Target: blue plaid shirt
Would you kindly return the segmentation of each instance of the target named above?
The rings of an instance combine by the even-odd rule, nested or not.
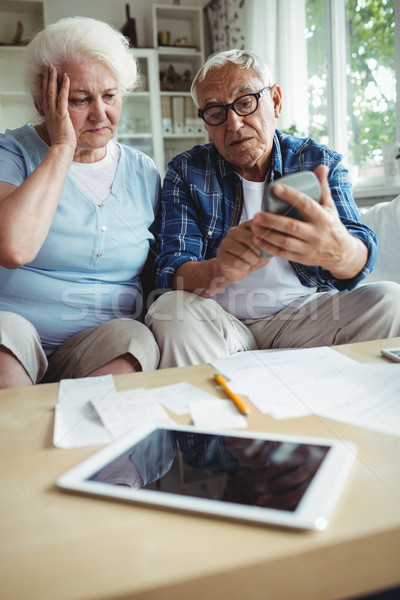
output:
[[[186,262],[207,260],[215,257],[219,246],[229,228],[239,223],[243,204],[243,196],[241,180],[231,165],[218,152],[213,143],[195,147],[170,161],[164,183],[156,236],[158,248],[155,264],[156,287],[164,289],[172,287],[172,279],[177,269]],[[289,174],[305,170],[312,171],[320,164],[329,166],[329,183],[333,199],[343,223],[351,234],[361,239],[368,248],[368,260],[363,270],[354,278],[345,280],[336,279],[326,270],[317,266],[312,267],[291,263],[301,283],[309,287],[345,289],[353,289],[372,269],[376,260],[377,240],[375,233],[361,222],[351,191],[351,185],[347,171],[341,162],[341,155],[307,138],[296,138],[276,131],[274,137],[273,160],[268,182]]]

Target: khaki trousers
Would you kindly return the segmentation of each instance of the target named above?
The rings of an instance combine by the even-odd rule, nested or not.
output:
[[[64,378],[75,378],[84,377],[118,357],[128,353],[140,363],[142,370],[152,370],[157,368],[159,359],[159,351],[155,340],[149,329],[142,323],[130,318],[117,318],[76,334],[59,346],[55,352],[47,358],[42,347],[38,333],[32,324],[23,317],[15,313],[0,311],[0,345],[10,350],[23,366],[31,378],[33,383],[58,381]]]
[[[240,351],[275,348],[293,348],[327,346],[400,336],[400,285],[392,282],[379,282],[357,287],[351,291],[339,292],[335,290],[308,295],[298,299],[273,316],[268,318],[239,320],[227,312],[215,301],[186,291],[166,292],[151,305],[145,321],[155,336],[161,355],[159,368],[190,365],[210,362],[214,358],[225,357]]]

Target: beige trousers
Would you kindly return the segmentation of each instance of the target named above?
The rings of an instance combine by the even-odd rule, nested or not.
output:
[[[224,357],[239,351],[274,348],[293,348],[327,346],[400,336],[400,285],[392,282],[379,282],[358,287],[351,291],[339,292],[335,290],[308,295],[297,300],[276,314],[269,318],[239,320],[228,313],[212,299],[201,297],[193,293],[182,291],[166,292],[151,305],[145,321],[155,336],[161,355],[159,367],[163,368],[210,362],[213,358]]]
[[[47,358],[43,350],[38,333],[31,323],[18,314],[0,311],[0,345],[10,350],[23,366],[34,383],[58,381],[63,378],[73,378],[84,377],[118,357],[128,353],[139,362],[143,370],[152,370],[157,368],[159,360],[159,351],[155,340],[149,329],[141,322],[128,318],[120,318],[111,320],[100,325],[81,332],[73,336],[65,342],[52,354]]]

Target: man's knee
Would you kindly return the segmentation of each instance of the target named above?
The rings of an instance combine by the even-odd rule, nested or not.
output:
[[[400,285],[393,282],[386,281],[384,282],[374,282],[361,287],[361,294],[356,301],[356,306],[358,307],[360,318],[363,322],[362,326],[364,333],[365,339],[380,339],[400,336]]]
[[[190,327],[190,323],[196,323],[216,319],[219,306],[215,301],[190,292],[178,290],[165,293],[153,303],[146,316],[146,324],[152,328],[159,327],[166,329],[172,324],[175,329],[181,326],[185,328]]]
[[[400,285],[397,283],[389,281],[383,281],[381,282],[376,282],[365,285],[360,289],[364,290],[370,300],[371,307],[379,305],[380,309],[387,314],[400,315]]]

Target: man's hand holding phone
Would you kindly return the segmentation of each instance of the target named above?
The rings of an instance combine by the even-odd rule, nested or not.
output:
[[[283,184],[293,188],[298,191],[310,197],[315,201],[320,202],[321,196],[321,187],[318,179],[314,173],[310,171],[304,171],[289,175],[269,184],[265,188],[263,199],[262,210],[273,214],[296,219],[303,220],[302,214],[298,210],[295,205],[292,205],[280,198],[274,193],[274,189],[277,184]],[[266,258],[273,256],[273,255],[261,249],[261,257]]]
[[[298,210],[303,220],[289,217],[288,211],[284,216],[270,212],[260,212],[254,215],[251,224],[254,245],[262,252],[304,265],[321,267],[329,271],[335,279],[349,279],[359,274],[367,262],[368,254],[366,246],[359,238],[349,232],[341,220],[329,187],[327,166],[321,164],[314,170],[321,189],[320,202],[315,202],[310,195],[285,184],[286,178],[282,178],[274,183],[274,195]]]

